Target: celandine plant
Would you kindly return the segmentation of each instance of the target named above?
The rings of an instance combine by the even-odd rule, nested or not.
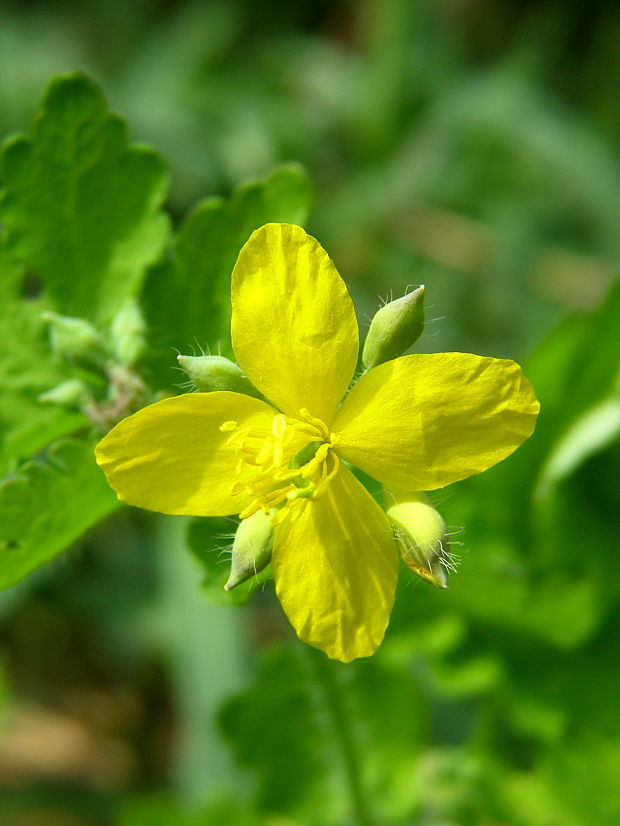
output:
[[[359,335],[353,303],[342,280],[321,245],[298,226],[269,223],[256,231],[242,249],[232,275],[232,342],[240,370],[247,377],[249,393],[218,389],[164,399],[121,421],[97,446],[96,457],[120,499],[133,505],[168,514],[215,516],[240,514],[238,553],[261,566],[271,557],[276,593],[299,638],[344,662],[373,654],[383,639],[395,596],[399,548],[409,566],[437,585],[445,585],[444,523],[423,494],[483,471],[510,455],[533,431],[539,406],[531,386],[513,361],[455,353],[393,357],[407,348],[420,325],[419,293],[409,301],[394,302],[376,315],[363,353],[367,370],[347,394],[358,361]],[[350,463],[384,484],[384,510],[349,469]],[[233,572],[229,588],[245,576]],[[244,379],[232,371],[236,389]]]

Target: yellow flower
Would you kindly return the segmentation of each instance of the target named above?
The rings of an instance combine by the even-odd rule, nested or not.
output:
[[[398,569],[398,549],[386,514],[344,463],[350,462],[385,485],[411,491],[433,490],[483,471],[512,453],[532,433],[539,408],[532,389],[515,362],[459,353],[404,356],[370,369],[342,401],[356,370],[359,346],[358,327],[352,301],[331,260],[316,240],[295,225],[268,224],[255,232],[241,251],[232,275],[232,340],[238,364],[269,402],[229,391],[186,394],[160,401],[123,420],[97,445],[97,459],[119,497],[129,504],[169,514],[216,516],[238,514],[245,519],[260,510],[276,514],[272,565],[276,591],[285,612],[300,638],[344,663],[373,653],[382,641],[393,603]]]

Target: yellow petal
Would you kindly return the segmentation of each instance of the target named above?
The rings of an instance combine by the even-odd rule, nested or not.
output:
[[[329,657],[345,662],[373,654],[383,639],[393,603],[398,569],[398,552],[386,515],[361,484],[346,467],[342,466],[324,494],[317,499],[304,501],[277,527],[272,562],[277,594],[288,618],[302,640],[324,651]]]
[[[237,453],[228,441],[231,434],[220,430],[222,423],[233,420],[241,426],[270,426],[276,411],[260,400],[240,394],[222,391],[181,395],[152,404],[120,422],[96,447],[96,458],[120,500],[132,505],[164,513],[203,516],[229,515],[240,512],[248,503],[248,495],[231,495],[230,488],[236,480],[243,481],[252,470],[249,465],[244,465],[240,475],[236,475]]]
[[[263,394],[288,415],[297,416],[302,408],[308,409],[312,415],[328,423],[348,386],[355,370],[359,347],[357,322],[353,305],[345,285],[327,254],[316,240],[299,227],[287,224],[268,224],[254,232],[241,251],[232,275],[232,340],[238,363],[251,381]]]
[[[539,406],[531,386],[515,362],[460,353],[407,356],[379,365],[364,376],[351,391],[335,420],[331,439],[340,455],[386,485],[412,490],[432,490],[481,472],[507,457],[533,432]]]

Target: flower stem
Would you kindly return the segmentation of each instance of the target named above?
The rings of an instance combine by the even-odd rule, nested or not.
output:
[[[337,666],[328,660],[323,653],[309,646],[304,646],[311,659],[317,679],[323,690],[326,706],[330,716],[336,741],[340,750],[351,803],[354,826],[374,826],[362,782],[359,749],[354,735],[353,724],[343,693],[343,688],[338,677]]]

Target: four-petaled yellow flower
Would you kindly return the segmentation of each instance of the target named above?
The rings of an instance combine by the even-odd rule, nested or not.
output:
[[[343,401],[357,366],[359,344],[358,327],[352,301],[330,258],[315,239],[293,224],[268,224],[256,231],[242,249],[232,275],[232,342],[239,365],[268,401],[228,391],[184,394],[152,404],[119,423],[97,446],[97,459],[119,497],[129,504],[169,514],[248,517],[259,510],[276,515],[272,567],[278,597],[299,638],[344,662],[374,653],[383,638],[394,599],[398,567],[398,549],[386,514],[345,464],[353,464],[388,487],[414,491],[437,489],[485,470],[513,452],[532,433],[539,407],[531,387],[515,362],[459,353],[404,356],[377,366],[362,376]]]

